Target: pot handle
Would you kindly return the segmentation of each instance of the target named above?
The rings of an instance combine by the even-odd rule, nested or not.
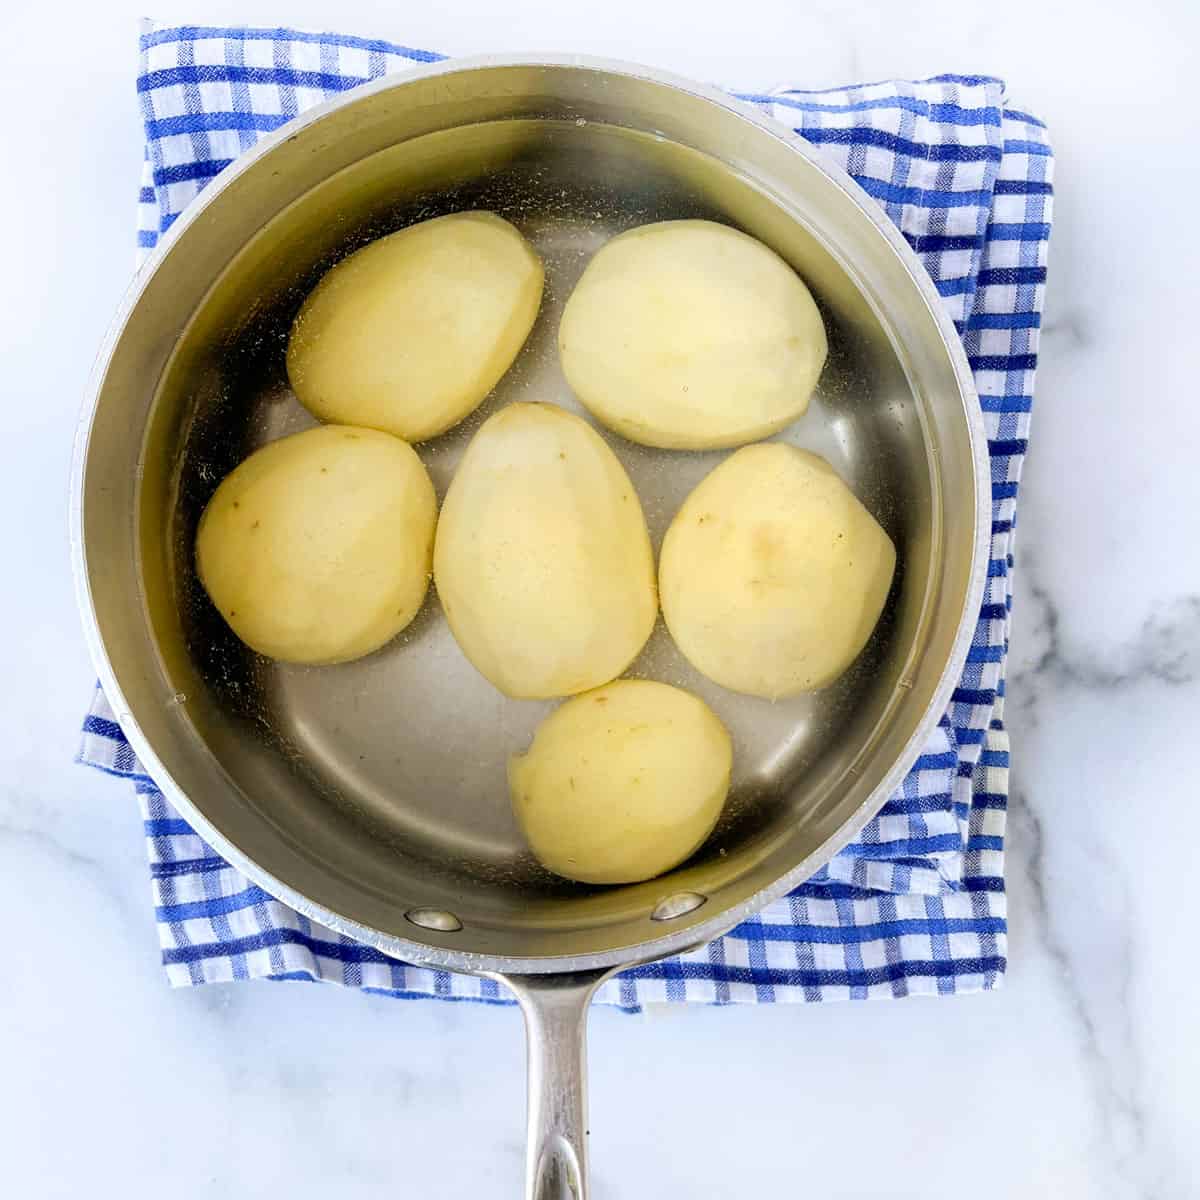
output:
[[[613,969],[568,973],[498,977],[514,992],[525,1019],[527,1039],[528,1089],[526,1200],[588,1200],[587,1174],[586,1031],[588,1008],[596,990]]]

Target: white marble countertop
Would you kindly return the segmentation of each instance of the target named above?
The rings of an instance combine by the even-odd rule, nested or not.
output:
[[[1142,3],[932,0],[908,7],[885,0],[762,0],[751,6],[616,0],[585,7],[553,1],[412,6],[344,0],[160,0],[159,19],[336,26],[448,51],[572,49],[644,61],[747,88],[972,71],[1005,75],[1015,98],[1050,122],[1058,156],[1056,226],[1033,442],[1023,487],[1010,708],[1013,749],[1010,976],[1002,993],[963,999],[731,1010],[690,1010],[633,1018],[602,1010],[592,1015],[592,1138],[596,1198],[899,1197],[1183,1197],[1200,1195],[1200,1146],[1191,1084],[1200,1072],[1200,1041],[1193,1028],[1197,968],[1194,732],[1200,695],[1200,503],[1196,401],[1184,351],[1195,342],[1197,123],[1193,89],[1200,16],[1193,0]],[[516,1012],[434,1002],[400,1003],[314,986],[260,984],[171,993],[160,972],[138,816],[127,787],[71,764],[92,675],[75,616],[66,543],[65,489],[72,430],[90,360],[130,272],[134,199],[141,151],[134,85],[136,0],[62,0],[0,17],[0,88],[5,113],[2,313],[5,413],[12,420],[0,485],[4,540],[0,906],[7,930],[0,968],[0,1140],[7,1194],[33,1198],[255,1196],[517,1196],[523,1137],[523,1048]]]

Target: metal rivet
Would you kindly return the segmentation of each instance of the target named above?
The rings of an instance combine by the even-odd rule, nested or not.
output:
[[[459,932],[463,927],[462,923],[454,914],[447,911],[431,908],[414,908],[405,913],[405,918],[411,923],[419,927],[440,932]]]
[[[651,919],[657,921],[666,921],[675,919],[693,911],[706,903],[707,897],[694,892],[686,891],[674,894],[663,899],[655,908],[651,914]]]

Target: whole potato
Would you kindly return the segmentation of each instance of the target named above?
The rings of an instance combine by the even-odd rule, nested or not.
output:
[[[551,404],[510,404],[485,422],[469,445],[446,496],[436,538],[433,575],[450,627],[468,659],[498,690],[517,698],[544,698],[576,693],[609,681],[625,669],[642,648],[655,622],[657,603],[652,553],[642,510],[630,480],[608,446],[586,421]]]
[[[280,439],[253,453],[222,481],[202,514],[196,540],[197,573],[214,604],[242,642],[267,657],[299,663],[324,664],[358,659],[383,645],[413,620],[427,591],[436,518],[436,497],[429,477],[413,449],[396,437],[374,430],[328,425]]]
[[[781,258],[757,240],[725,226],[699,219],[648,224],[620,235],[598,250],[564,308],[559,335],[561,360],[568,382],[583,404],[606,426],[634,442],[663,448],[698,449],[738,446],[777,432],[805,412],[828,352],[823,320],[805,284]]]
[[[661,600],[666,624],[681,652],[702,673],[728,689],[773,699],[825,686],[842,674],[862,650],[877,623],[890,588],[897,554],[887,534],[823,458],[784,444],[763,444],[741,448],[712,471],[689,495],[667,530],[660,557]]]
[[[514,811],[536,857],[549,869],[570,879],[597,884],[632,883],[659,875],[687,859],[707,838],[720,815],[729,787],[732,756],[731,739],[722,723],[703,701],[688,692],[655,681],[621,680],[569,700],[542,722],[527,753],[510,758],[509,781]]]
[[[543,268],[540,259],[514,226],[491,212],[465,212],[428,220],[370,243],[332,268],[306,299],[293,326],[287,351],[287,374],[298,400],[319,419],[381,429],[412,442],[428,439],[458,423],[481,403],[513,362],[534,323],[542,296]]]

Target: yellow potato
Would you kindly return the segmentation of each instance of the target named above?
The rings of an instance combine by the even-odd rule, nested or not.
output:
[[[297,398],[319,419],[380,429],[413,442],[428,439],[458,423],[479,405],[505,373],[526,340],[538,312],[543,286],[543,263],[515,227],[492,212],[466,212],[424,221],[366,245],[331,269],[305,301],[293,326],[287,352],[287,374]]]
[[[759,241],[735,230],[709,221],[684,220],[645,225],[612,239],[594,256],[565,307],[558,336],[564,374],[577,396],[602,424],[634,442],[663,448],[700,449],[739,446],[776,433],[805,412],[828,352],[823,320],[807,288],[787,263]]]
[[[238,637],[258,653],[285,661],[320,664],[352,660],[376,650],[407,626],[420,608],[428,586],[436,517],[436,497],[429,477],[412,447],[391,435],[368,429],[328,425],[277,440],[252,454],[221,482],[201,517],[196,542],[197,572],[211,599]]]
[[[484,423],[469,445],[446,496],[436,538],[433,575],[450,627],[469,661],[501,691],[515,698],[543,698],[573,694],[612,680],[628,666],[650,635],[657,613],[653,558],[642,510],[630,480],[608,446],[586,421],[553,405],[519,403],[507,406]]]
[[[720,815],[729,787],[732,756],[731,738],[722,723],[701,699],[680,689],[652,681],[620,680],[569,700],[542,722],[527,753],[509,759],[509,782],[514,811],[536,857],[551,871],[578,881],[602,884],[631,883],[654,877],[683,862],[705,841]]]
[[[732,690],[773,699],[823,687],[842,674],[862,650],[877,623],[890,588],[897,554],[889,537],[824,459],[783,444],[763,444],[742,448],[719,465],[690,494],[670,525],[662,546],[659,578],[663,612],[669,630],[683,655],[708,678]]]

